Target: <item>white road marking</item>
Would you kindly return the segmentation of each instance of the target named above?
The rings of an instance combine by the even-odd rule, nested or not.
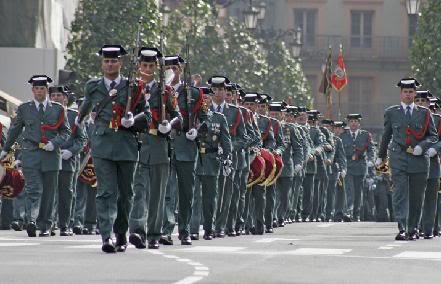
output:
[[[191,248],[182,249],[178,249],[175,251],[194,252],[201,253],[210,252],[217,253],[234,252],[242,250],[246,248],[247,247],[232,247],[214,246],[195,246]]]
[[[202,266],[202,264],[197,262],[190,262],[187,264],[194,266]]]
[[[352,251],[352,249],[339,249],[319,248],[301,248],[294,250],[283,253],[283,254],[296,255],[342,255],[346,253],[348,253]]]
[[[27,243],[29,242],[22,243],[16,242],[13,242],[9,243],[0,243],[0,247],[12,247],[27,246],[31,246],[40,245],[40,243]]]
[[[277,241],[297,241],[300,239],[295,239],[279,238],[265,238],[257,240],[254,242],[259,243],[271,243]]]
[[[210,269],[208,267],[202,266],[197,266],[196,265],[195,270],[200,271],[207,271]]]
[[[393,249],[393,247],[389,246],[382,246],[377,249],[386,250]]]
[[[198,276],[207,276],[209,275],[209,271],[195,271],[193,275]]]
[[[177,261],[182,262],[191,262],[191,260],[189,259],[179,258],[181,259],[176,259]]]
[[[70,246],[66,246],[66,248],[71,249],[101,249],[102,247],[102,245],[96,244],[93,244],[89,245],[82,245]]]
[[[163,255],[165,258],[176,259],[180,258],[174,255]]]
[[[398,258],[417,259],[424,259],[441,260],[441,252],[424,252],[410,251],[406,251],[399,254],[393,256],[394,258]]]
[[[323,228],[327,228],[332,226],[336,224],[330,223],[328,224],[321,224],[316,227]]]

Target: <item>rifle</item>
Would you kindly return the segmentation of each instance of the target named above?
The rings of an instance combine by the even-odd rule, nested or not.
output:
[[[193,128],[193,123],[194,123],[193,119],[192,106],[192,95],[191,82],[190,61],[190,48],[188,39],[188,35],[186,38],[186,48],[185,46],[186,59],[184,69],[184,85],[186,92],[186,99],[188,114],[188,128],[189,130]]]
[[[132,88],[133,88],[136,77],[137,70],[136,70],[138,51],[139,51],[140,39],[141,26],[143,19],[141,16],[138,21],[138,26],[136,38],[135,46],[132,50],[132,54],[130,56],[130,65],[129,69],[128,86],[128,96],[125,111],[125,117],[128,118],[128,114],[130,111],[131,106],[132,102]]]

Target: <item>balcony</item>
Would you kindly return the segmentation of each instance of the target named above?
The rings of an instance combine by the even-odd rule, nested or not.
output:
[[[306,59],[318,59],[323,60],[326,56],[328,51],[328,47],[332,46],[334,55],[338,52],[339,46],[341,43],[343,46],[345,59],[354,60],[365,60],[370,61],[374,60],[383,61],[408,61],[409,49],[409,38],[405,37],[380,36],[370,37],[359,37],[332,35],[321,35],[311,36],[305,35],[304,40],[304,44],[302,48],[302,57]]]

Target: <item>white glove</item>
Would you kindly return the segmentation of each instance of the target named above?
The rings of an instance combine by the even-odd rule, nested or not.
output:
[[[79,117],[77,117],[79,116],[75,117],[75,124],[77,127],[81,127],[83,123],[82,121],[80,124],[79,119]]]
[[[303,168],[303,166],[299,164],[297,164],[296,166],[295,164],[294,170],[294,174],[296,174],[300,172]]]
[[[19,169],[22,167],[22,163],[21,160],[15,160],[14,163],[14,167],[15,169]]]
[[[62,149],[64,150],[61,150],[62,159],[65,160],[69,160],[72,156],[73,155],[72,152],[66,149]]]
[[[371,187],[373,185],[374,181],[372,178],[368,178],[367,177],[366,182],[368,185],[369,186]]]
[[[376,167],[380,166],[383,162],[383,159],[379,158],[376,158],[375,165]]]
[[[315,151],[316,156],[317,155],[320,155],[322,150],[321,148],[317,148]]]
[[[343,179],[345,178],[346,174],[346,170],[342,170],[340,174]]]
[[[6,156],[8,153],[9,152],[7,152],[3,150],[2,150],[0,154],[0,160],[3,160]]]
[[[198,134],[197,130],[194,128],[190,129],[186,134],[186,138],[191,141],[194,141],[196,138]]]
[[[418,144],[414,149],[413,154],[414,156],[418,156],[422,155],[423,150],[422,149]]]
[[[369,168],[374,166],[375,165],[371,162],[373,161],[368,161],[367,163],[367,167],[369,167]]]
[[[52,142],[50,140],[42,149],[49,152],[54,150],[54,146]]]
[[[158,127],[159,132],[163,134],[166,134],[170,132],[171,130],[171,125],[168,120],[164,120]]]
[[[436,149],[432,148],[429,148],[427,152],[429,156],[429,157],[433,157],[437,155],[437,153]]]
[[[224,160],[223,165],[223,175],[225,176],[229,176],[231,174],[232,170],[232,161],[227,159],[228,160]]]
[[[121,118],[121,125],[126,128],[129,128],[134,125],[134,117],[132,113],[130,112],[127,113],[128,117],[128,118],[125,117]]]

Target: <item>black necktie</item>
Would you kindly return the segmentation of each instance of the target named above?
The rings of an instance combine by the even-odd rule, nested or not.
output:
[[[216,112],[217,110],[217,112],[221,112],[221,105],[218,105]]]
[[[356,136],[355,132],[352,132],[352,138],[354,142],[356,140]]]
[[[110,84],[110,90],[114,89],[115,85],[116,87],[116,82],[114,81],[113,80]]]
[[[408,106],[406,108],[406,112],[405,116],[406,114],[406,118],[409,122],[411,119],[411,108],[412,107]]]
[[[40,118],[43,118],[44,114],[44,105],[43,103],[39,103],[38,111],[39,113]]]

